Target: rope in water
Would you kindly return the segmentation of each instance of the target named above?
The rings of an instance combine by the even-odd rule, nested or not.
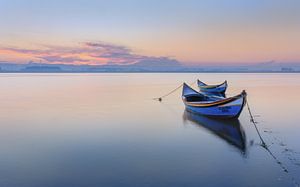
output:
[[[173,90],[166,94],[162,96],[157,98],[152,98],[155,100],[162,101],[162,98],[166,97],[170,95],[175,92],[183,86],[183,84],[179,84],[181,85],[179,86]]]
[[[170,95],[175,92],[183,86],[183,82],[182,84],[179,84],[181,85],[175,88],[175,89],[160,97],[154,98],[153,99],[155,100],[162,101],[162,99]],[[196,82],[195,80],[194,82],[189,85],[192,85],[196,83]]]
[[[261,141],[261,145],[271,156],[275,161],[281,168],[284,172],[289,173],[288,169],[284,165],[271,151],[265,142],[260,133],[258,129],[256,124],[258,123],[255,120],[253,115],[252,114],[248,101],[246,99],[246,103],[247,107],[250,117],[250,121],[254,126],[259,137]],[[289,176],[291,180],[294,184],[295,186],[300,187],[300,185],[293,176],[289,175]]]
[[[256,124],[258,123],[256,122],[253,115],[252,114],[249,104],[247,98],[246,100],[246,104],[250,117],[250,122],[252,122],[256,130],[257,134],[258,134],[261,141],[261,143],[262,147],[267,148],[267,146],[260,133],[258,129]]]

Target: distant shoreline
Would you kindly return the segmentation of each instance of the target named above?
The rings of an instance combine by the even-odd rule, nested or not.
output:
[[[244,74],[251,73],[272,73],[291,74],[296,74],[300,73],[300,71],[290,71],[292,72],[284,71],[57,71],[55,72],[49,71],[50,72],[44,71],[5,71],[0,71],[0,74],[11,73],[18,73],[22,74],[35,73],[58,73],[93,73],[97,74],[104,73],[246,73]]]

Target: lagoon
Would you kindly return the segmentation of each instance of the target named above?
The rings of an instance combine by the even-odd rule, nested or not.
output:
[[[0,97],[1,101],[0,116],[0,186],[11,187],[85,187],[94,186],[117,187],[155,187],[159,186],[182,187],[252,186],[263,187],[296,186],[300,179],[300,117],[299,113],[300,99],[300,74],[226,73],[101,73],[97,74],[77,73],[32,73],[12,74],[0,74]],[[229,81],[228,96],[236,95],[245,89],[248,94],[248,101],[255,118],[259,129],[273,156],[260,145],[260,140],[245,108],[237,122],[212,122],[208,119],[199,118],[187,113],[181,100],[181,91],[178,91],[159,102],[152,99],[167,93],[184,82],[193,83],[197,78],[208,83],[219,83],[225,80]],[[232,141],[226,136],[231,129],[241,133],[238,142],[241,146]],[[220,127],[219,131],[209,128],[212,126]],[[284,172],[283,167],[289,171]]]

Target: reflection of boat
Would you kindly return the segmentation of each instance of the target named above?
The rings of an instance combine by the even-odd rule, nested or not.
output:
[[[231,97],[227,98],[221,97],[214,95],[206,95],[202,93],[196,91],[184,83],[183,85],[182,98],[187,110],[203,115],[216,118],[238,118],[243,108],[246,101],[246,93],[244,90],[241,94]]]
[[[205,117],[185,110],[183,117],[183,119],[194,123],[209,130],[210,131],[218,137],[232,145],[240,150],[243,154],[246,153],[246,138],[245,133],[238,119],[224,120],[217,120]]]
[[[205,83],[199,80],[197,80],[197,83],[199,88],[201,92],[214,93],[219,93],[224,94],[226,90],[228,85],[226,80],[222,83],[217,85],[208,85]]]

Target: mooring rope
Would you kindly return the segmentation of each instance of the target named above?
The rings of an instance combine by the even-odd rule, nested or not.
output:
[[[183,86],[183,84],[179,84],[181,85],[177,87],[173,90],[162,96],[157,98],[152,98],[155,100],[162,101],[162,98],[166,97],[170,95],[175,92]]]
[[[291,180],[294,184],[295,186],[300,187],[300,185],[297,181],[293,176],[289,175],[289,172],[286,166],[274,155],[265,142],[260,133],[257,127],[257,123],[254,118],[254,116],[253,116],[247,99],[246,102],[247,107],[250,117],[250,121],[254,126],[259,137],[261,141],[261,147],[263,147],[271,156],[275,161],[281,168],[285,173],[287,173]]]
[[[162,97],[152,98],[155,100],[162,101],[162,99],[170,95],[175,92],[183,86],[183,83],[181,84],[177,87],[171,91],[167,93],[166,94],[161,96]],[[196,82],[195,80],[194,82],[189,85],[192,85],[196,83]]]
[[[256,122],[253,115],[252,114],[249,104],[247,99],[246,98],[246,103],[247,107],[250,117],[250,122],[252,122],[256,130],[257,134],[258,134],[261,141],[261,143],[262,147],[267,148],[267,146],[260,133],[258,129],[256,124],[258,123]]]

